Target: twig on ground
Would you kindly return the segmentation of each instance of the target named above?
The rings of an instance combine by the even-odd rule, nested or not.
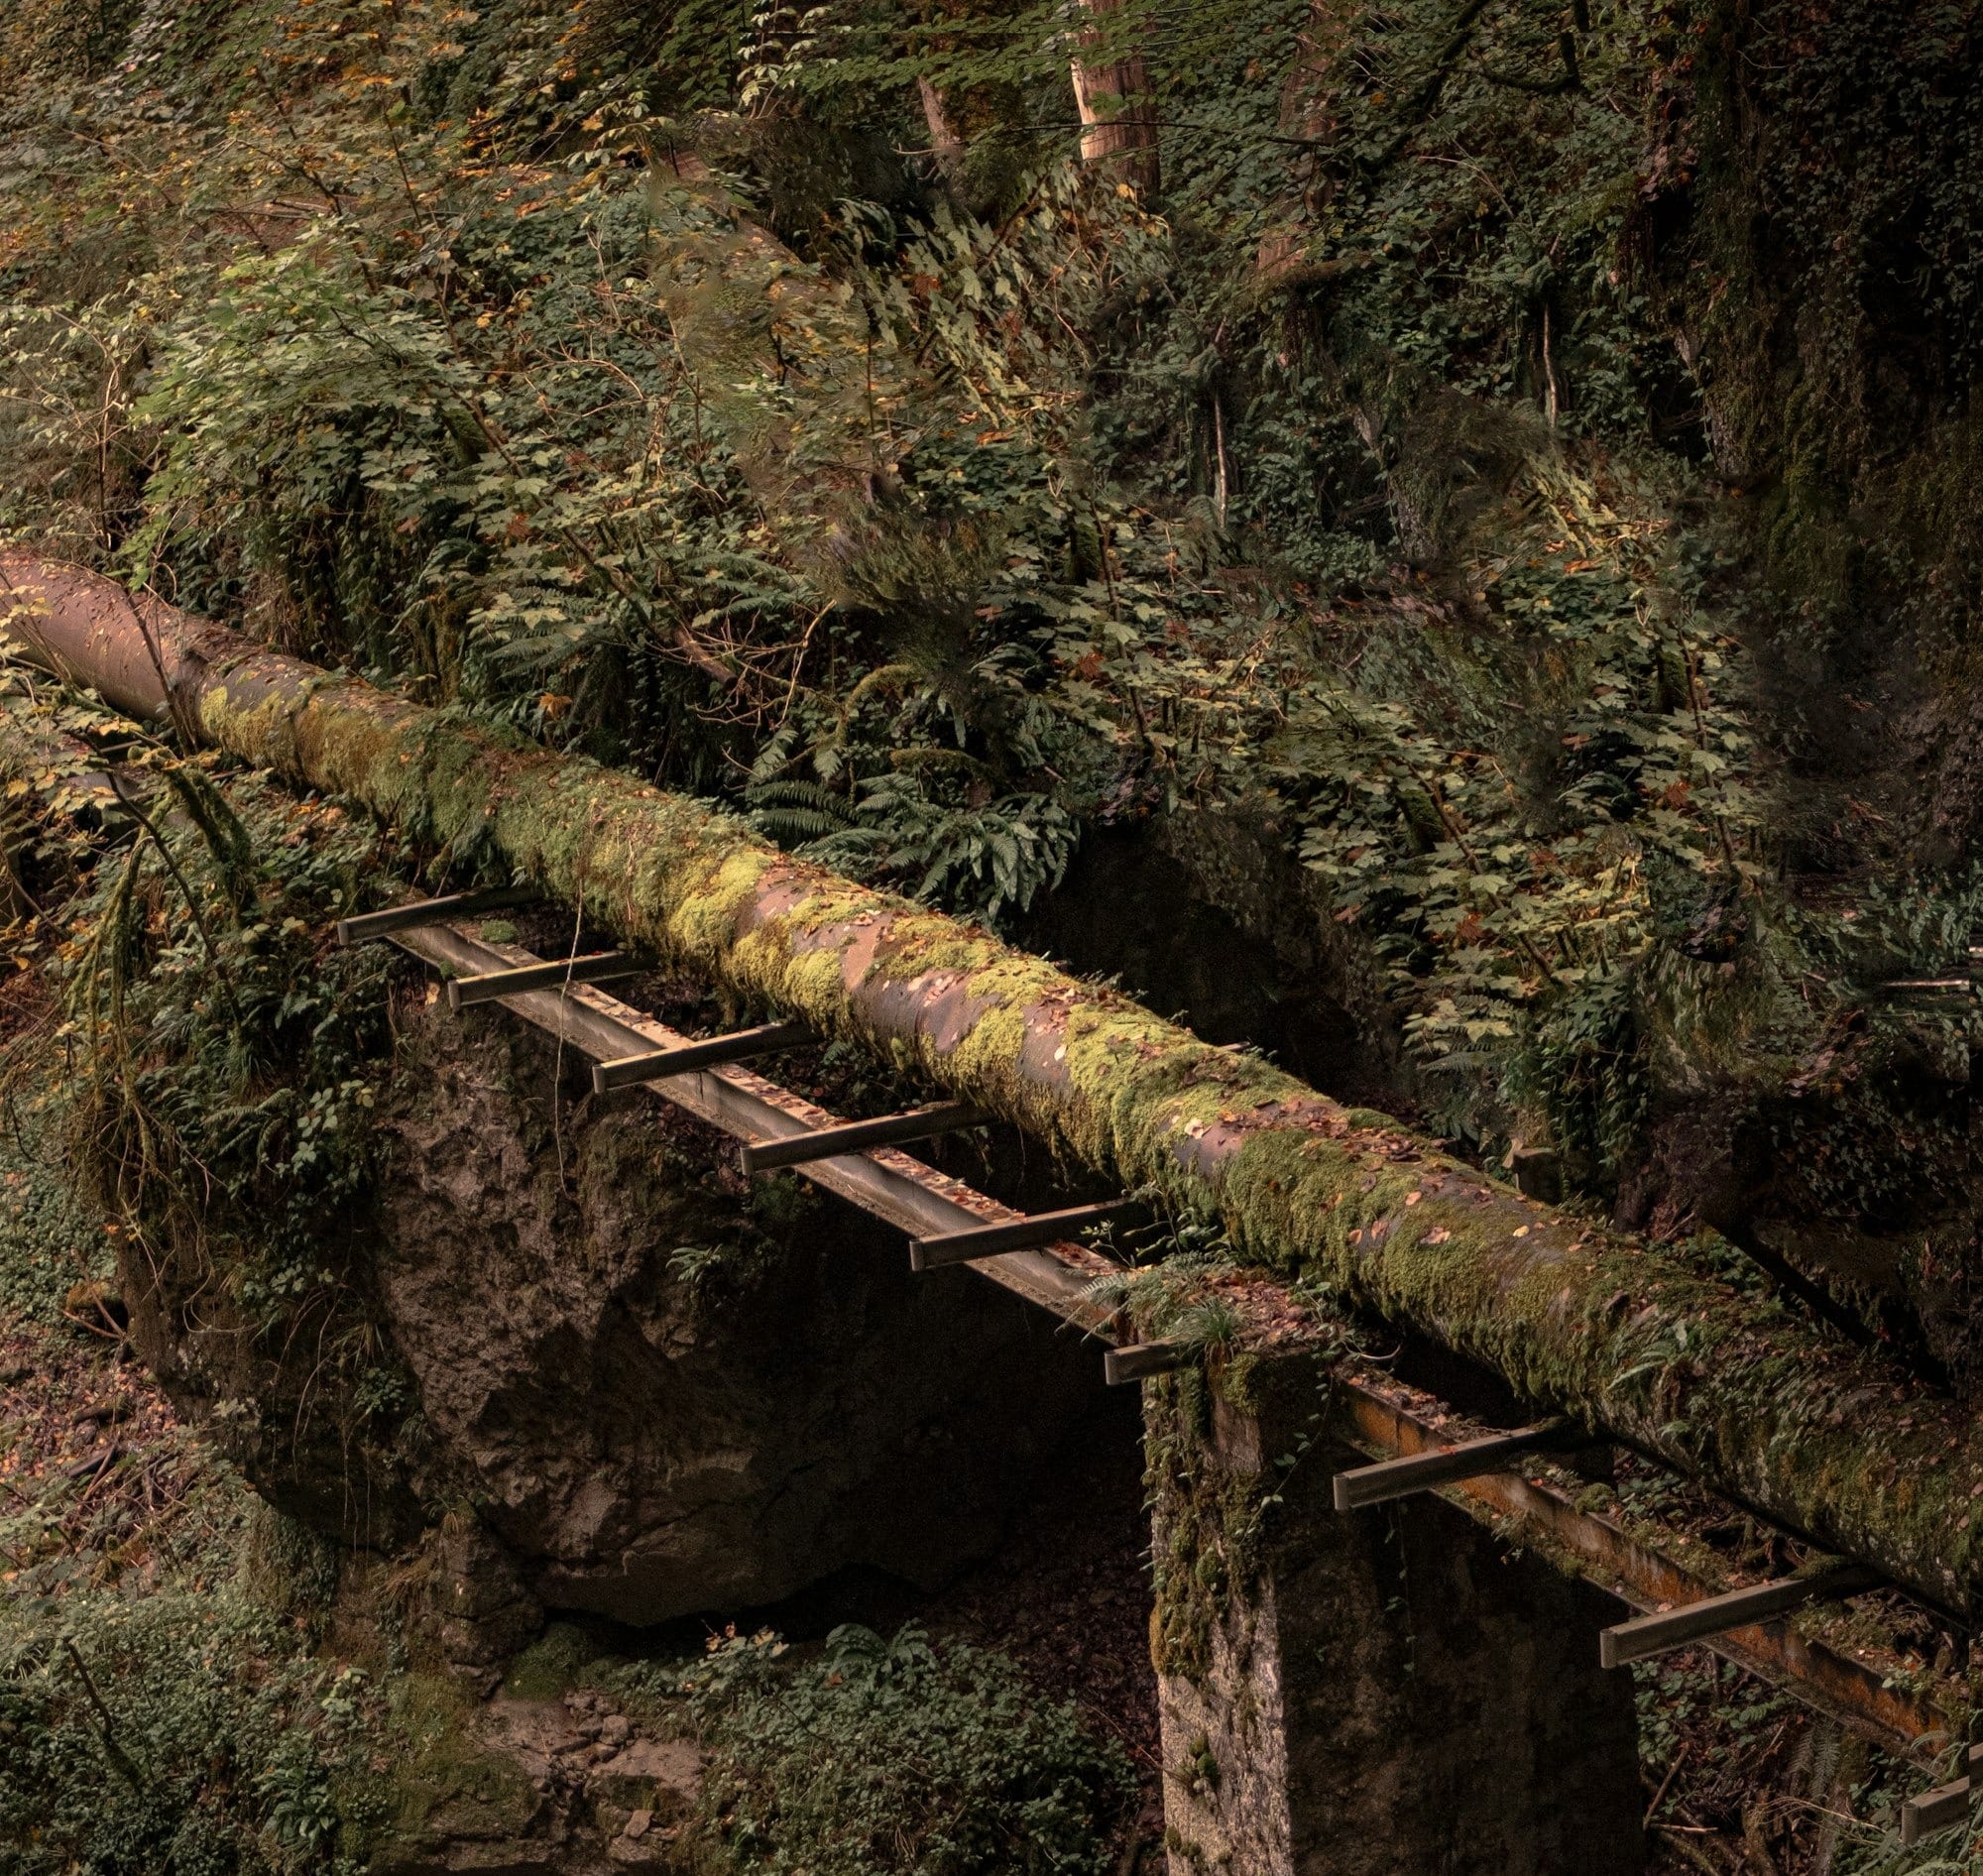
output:
[[[1687,1758],[1691,1742],[1683,1741],[1668,1768],[1655,1793],[1642,1820],[1642,1829],[1651,1827],[1656,1814],[1681,1766]]]
[[[144,1793],[144,1781],[138,1768],[115,1737],[114,1722],[83,1658],[71,1638],[64,1636],[62,1645],[76,1668],[87,1697],[97,1716],[97,1729],[107,1756],[114,1767],[136,1793]]]

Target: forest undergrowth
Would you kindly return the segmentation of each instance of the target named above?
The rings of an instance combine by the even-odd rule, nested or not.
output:
[[[1968,940],[1975,884],[1892,799],[1843,806],[1785,786],[1802,735],[1768,699],[1781,658],[1768,620],[1800,597],[1755,578],[1750,513],[1715,470],[1648,226],[1677,190],[1707,14],[1619,4],[1581,10],[1571,37],[1515,8],[1474,9],[1458,52],[1423,4],[1323,42],[1288,0],[1227,0],[1118,25],[1146,37],[1167,123],[1161,196],[1075,176],[1056,158],[1063,62],[1032,40],[1033,15],[943,31],[864,10],[656,16],[616,6],[137,6],[85,32],[51,0],[14,14],[6,58],[33,80],[8,109],[0,521],[20,539],[105,567],[305,653],[736,804],[771,833],[840,868],[1007,924],[1068,876],[1084,829],[1236,807],[1308,873],[1317,915],[1375,962],[1379,1022],[1409,1037],[1404,1104],[1487,1155],[1545,1143],[1582,1191],[1658,1210],[1647,1139],[1662,1115],[1702,1095],[1802,1164],[1787,1210],[1918,1223],[1962,1207],[1962,1143],[1936,1117],[1919,1011],[1897,1018],[1868,986],[1946,970]],[[921,155],[920,80],[980,131],[949,170]],[[1821,891],[1786,877],[1828,844]],[[1868,1103],[1908,1151],[1869,1147]]]

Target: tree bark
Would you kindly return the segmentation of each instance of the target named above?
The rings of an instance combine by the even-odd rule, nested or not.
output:
[[[941,172],[946,176],[954,175],[965,155],[963,142],[950,122],[944,98],[940,90],[927,76],[918,74],[917,81],[918,92],[931,142],[931,150]]]
[[[732,815],[583,760],[499,741],[357,680],[259,648],[237,634],[75,569],[0,554],[0,624],[27,653],[136,716],[173,719],[185,733],[313,788],[346,796],[465,864],[497,865],[740,997],[797,1016],[1029,1128],[1128,1185],[1152,1182],[1184,1209],[1222,1218],[1244,1264],[1417,1331],[1499,1371],[1526,1400],[1574,1414],[1787,1528],[1864,1562],[1960,1617],[1982,1608],[1974,1505],[1983,1505],[1983,1430],[1970,1412],[1673,1248],[1646,1245],[1533,1202],[1370,1112],[1342,1108],[1260,1059],[1207,1044],[1114,992],[1081,981],[967,924],[783,855]],[[1304,1313],[1281,1289],[1235,1275],[1244,1326],[1225,1359],[1303,1334]]]
[[[1277,125],[1283,137],[1306,140],[1319,150],[1333,144],[1341,128],[1336,103],[1337,68],[1355,13],[1343,0],[1311,0],[1308,17],[1296,43],[1295,57],[1282,86]],[[1281,220],[1263,233],[1256,257],[1256,276],[1266,285],[1287,280],[1302,270],[1310,226],[1334,189],[1324,178],[1327,172],[1304,163],[1297,152],[1289,168],[1294,177],[1311,172],[1316,177],[1305,190],[1291,189],[1283,204]]]
[[[1133,185],[1147,200],[1154,201],[1160,188],[1159,135],[1145,62],[1139,51],[1112,59],[1105,56],[1110,51],[1108,18],[1119,11],[1123,0],[1080,0],[1083,7],[1095,23],[1077,35],[1072,69],[1073,87],[1083,129],[1081,147],[1085,162],[1106,166],[1116,178]]]

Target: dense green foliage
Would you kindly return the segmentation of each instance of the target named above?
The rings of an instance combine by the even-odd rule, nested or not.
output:
[[[6,798],[47,807],[42,839],[13,856],[21,884],[8,943],[48,1000],[6,1048],[5,1073],[21,1169],[10,1176],[0,1237],[0,1298],[43,1315],[64,1302],[100,1330],[113,1324],[99,1299],[119,1292],[155,1308],[163,1324],[227,1322],[233,1358],[210,1367],[196,1384],[238,1462],[309,1437],[341,1443],[346,1470],[368,1460],[391,1471],[410,1451],[404,1372],[374,1326],[362,1249],[379,1160],[373,1108],[392,1071],[391,969],[383,953],[337,949],[333,921],[375,888],[387,847],[340,808],[285,795],[257,776],[227,775],[223,790],[206,762],[180,761],[131,724],[95,708],[18,693],[5,706]]]
[[[825,1876],[972,1876],[995,1870],[1018,1876],[1081,1876],[1106,1868],[1109,1823],[1134,1787],[1119,1752],[1095,1740],[1071,1705],[1041,1700],[1003,1658],[960,1644],[936,1645],[911,1625],[887,1641],[861,1627],[837,1628],[817,1656],[797,1666],[771,1634],[713,1636],[706,1658],[678,1677],[649,1669],[625,1672],[628,1687],[652,1701],[672,1691],[684,1698],[690,1722],[712,1757],[700,1822],[726,1869]]]
[[[80,1274],[102,1276],[101,1234],[64,1183],[51,1135],[67,1098],[46,1052],[24,1062],[32,1032],[11,1035],[9,1120],[0,1133],[0,1181],[9,1201],[0,1242],[0,1339],[13,1356],[0,1443],[0,1871],[19,1876],[337,1876],[378,1823],[377,1751],[385,1710],[363,1677],[312,1657],[310,1622],[273,1609],[267,1590],[278,1577],[303,1601],[320,1600],[308,1544],[282,1549],[278,1519],[260,1509],[239,1475],[183,1431],[126,1418],[102,1470],[51,1464],[50,1447],[93,1396],[129,1404],[128,1383],[99,1320],[63,1311],[64,1291]]]
[[[202,1532],[202,1554],[175,1560],[167,1578],[139,1595],[75,1589],[56,1609],[21,1594],[0,1603],[0,1867],[29,1876],[85,1870],[95,1876],[256,1876],[358,1869],[337,1851],[342,1833],[368,1810],[354,1782],[338,1789],[339,1773],[367,1771],[362,1676],[336,1676],[298,1647],[294,1636],[233,1586],[205,1584],[202,1570],[229,1571],[234,1549],[211,1530]]]
[[[223,795],[192,765],[165,760],[129,772],[161,780],[130,846],[105,861],[70,929],[69,1019],[84,1038],[93,1072],[75,1105],[81,1166],[100,1175],[105,1200],[157,1270],[187,1254],[215,1270],[251,1320],[292,1320],[300,1295],[341,1275],[322,1266],[340,1237],[334,1223],[367,1201],[377,1148],[367,1122],[390,1060],[389,953],[334,946],[334,920],[357,904],[381,856],[378,841],[338,809],[236,778]]]
[[[1085,828],[1210,807],[1249,812],[1313,875],[1316,910],[1373,948],[1430,1115],[1484,1147],[1545,1138],[1597,1190],[1632,1182],[1648,1118],[1712,1085],[1736,1128],[1825,1143],[1838,1203],[1891,1218],[1896,1189],[1828,1102],[1883,1073],[1883,1018],[1865,1028],[1852,980],[1940,968],[1973,916],[1969,878],[1928,876],[1885,823],[1888,872],[1818,905],[1783,892],[1780,867],[1805,861],[1818,809],[1778,789],[1812,731],[1768,707],[1784,667],[1771,597],[1732,575],[1744,528],[1701,470],[1743,306],[1796,287],[1758,256],[1696,309],[1722,194],[1689,192],[1704,149],[1787,216],[1846,195],[1873,269],[1875,232],[1968,210],[1928,180],[1966,132],[1937,130],[1884,194],[1807,178],[1876,23],[1825,27],[1822,59],[1758,99],[1706,70],[1712,12],[1618,1],[1566,11],[1432,4],[1312,17],[1286,0],[1123,7],[1107,31],[1147,58],[1165,128],[1160,201],[1069,176],[1065,71],[1045,8],[990,19],[834,5],[799,15],[512,0],[477,17],[427,4],[133,10],[76,32],[52,0],[13,27],[11,63],[50,89],[10,105],[11,226],[4,237],[6,524],[315,654],[739,803],[833,865],[1006,921],[1064,879]],[[1962,265],[1946,242],[1920,255],[1944,388],[1963,371]],[[1919,33],[1895,42],[1895,113],[1956,53]],[[936,86],[964,148],[957,165],[919,159],[918,79]],[[1904,1097],[1885,1106],[1937,1165],[1955,1150]],[[1767,46],[1818,29],[1779,6],[1752,27]],[[1791,476],[1779,509],[1811,529]],[[1853,837],[1819,839],[1848,870]]]
[[[335,918],[375,892],[387,847],[337,806],[289,796],[257,776],[228,775],[223,790],[203,762],[181,761],[102,711],[15,702],[9,735],[86,734],[121,763],[118,801],[91,794],[86,772],[101,759],[85,746],[11,781],[58,803],[57,829],[96,823],[98,851],[59,839],[43,861],[66,873],[41,882],[49,900],[11,930],[24,958],[38,955],[62,999],[46,1027],[16,1039],[11,1069],[43,1172],[24,1176],[9,1238],[21,1255],[0,1285],[28,1304],[109,1277],[110,1254],[165,1324],[227,1324],[232,1355],[199,1378],[231,1455],[245,1465],[308,1438],[341,1447],[340,1470],[353,1477],[369,1464],[391,1476],[418,1439],[403,1369],[376,1326],[364,1253],[381,1154],[374,1108],[388,1088],[395,1055],[390,953],[334,945]],[[50,1044],[81,1069],[55,1093],[46,1082]],[[67,1173],[59,1200],[44,1191],[58,1165]],[[51,1241],[79,1247],[50,1258]]]

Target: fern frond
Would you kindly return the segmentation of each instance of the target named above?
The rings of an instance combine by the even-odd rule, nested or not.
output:
[[[846,831],[852,823],[852,812],[845,798],[818,782],[798,777],[765,782],[746,790],[747,817],[757,830],[787,849],[822,840]]]

